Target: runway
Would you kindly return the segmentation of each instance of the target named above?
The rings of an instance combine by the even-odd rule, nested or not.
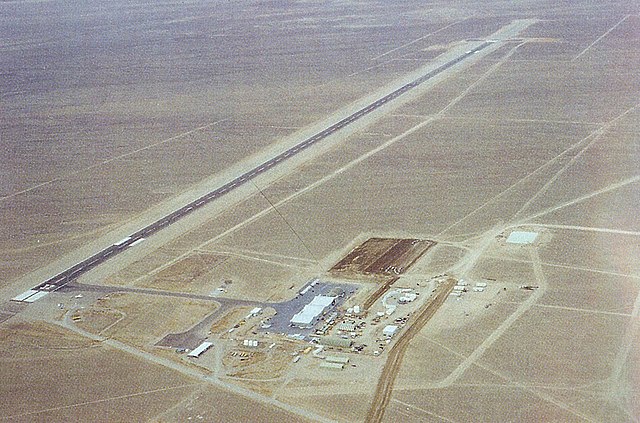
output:
[[[494,43],[490,41],[485,41],[414,80],[403,85],[321,131],[268,160],[258,165],[227,183],[204,195],[135,232],[121,240],[101,250],[82,261],[51,277],[33,288],[33,290],[52,292],[62,287],[113,257],[141,243],[147,238],[189,214],[243,185],[288,159],[305,150],[390,102],[454,66],[464,61]]]

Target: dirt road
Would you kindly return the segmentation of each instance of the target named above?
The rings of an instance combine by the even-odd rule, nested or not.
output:
[[[371,407],[366,417],[366,423],[376,423],[381,422],[391,397],[392,389],[406,350],[411,341],[420,331],[446,299],[456,283],[456,279],[450,279],[439,287],[432,300],[425,304],[418,315],[415,320],[396,342],[389,352],[388,358],[378,383],[374,396]]]

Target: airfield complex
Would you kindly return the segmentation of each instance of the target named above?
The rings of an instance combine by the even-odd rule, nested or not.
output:
[[[0,289],[0,366],[6,407],[0,417],[20,421],[120,421],[124,419],[162,421],[636,421],[640,415],[640,388],[637,380],[640,307],[638,220],[626,212],[637,195],[638,79],[627,61],[639,64],[638,10],[615,4],[620,16],[602,17],[602,11],[586,9],[580,38],[565,31],[567,23],[582,24],[574,9],[540,13],[515,9],[492,17],[463,14],[378,51],[371,66],[357,67],[339,87],[331,85],[313,92],[320,109],[299,120],[265,106],[262,134],[271,141],[250,152],[230,153],[222,170],[182,169],[200,176],[162,201],[138,205],[140,214],[72,239],[48,260],[27,272],[22,258],[9,272],[25,273]],[[87,169],[153,159],[151,152],[186,141],[186,151],[198,146],[223,153],[228,146],[204,147],[214,125],[220,133],[228,117],[200,127],[186,122],[184,134],[136,150]],[[567,85],[586,62],[594,71],[575,84],[611,91],[603,107],[584,99],[601,94],[547,94],[555,77]],[[594,81],[610,74],[597,64],[608,60],[628,86],[619,89]],[[8,250],[7,258],[53,248],[35,245]],[[229,125],[229,146],[249,136]],[[8,192],[4,200],[30,195],[36,186]],[[167,25],[196,25],[201,13]],[[188,46],[194,32],[186,31],[176,39]],[[423,17],[404,8],[418,28]],[[61,385],[59,399],[46,390]],[[257,19],[281,19],[278,12]],[[383,16],[382,9],[359,13]],[[28,381],[40,374],[38,387]],[[291,124],[295,133],[279,132]],[[250,117],[237,127],[252,126]],[[321,102],[324,89],[332,99]],[[259,115],[260,101],[250,111]],[[40,184],[55,186],[56,178]]]

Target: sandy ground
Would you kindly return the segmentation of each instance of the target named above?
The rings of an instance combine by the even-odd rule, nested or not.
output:
[[[146,241],[143,246],[83,276],[84,283],[155,288],[205,294],[231,279],[228,297],[278,301],[313,277],[326,271],[348,250],[370,236],[432,239],[439,243],[411,269],[417,277],[452,272],[473,282],[488,281],[488,290],[449,300],[408,347],[384,421],[636,421],[640,415],[639,347],[640,281],[637,204],[640,195],[638,165],[639,20],[637,6],[626,2],[556,4],[481,2],[426,6],[419,2],[309,2],[285,4],[237,3],[102,7],[88,4],[71,11],[55,3],[4,2],[0,7],[0,69],[9,69],[0,80],[0,270],[4,278],[0,293],[8,299],[57,267],[112,241],[286,145],[313,131],[312,125],[469,40],[485,37],[517,18],[540,19],[516,38],[439,84],[412,94],[400,105],[293,161]],[[16,325],[22,315],[1,324],[3,416],[26,421],[117,420],[124,415],[139,420],[272,421],[330,420],[363,421],[383,362],[362,362],[338,377],[322,372],[305,357],[277,389],[251,388],[251,381],[225,387],[197,380],[197,371],[140,350],[163,334],[158,322],[182,331],[207,313],[206,306],[161,299],[116,304],[128,318],[105,330],[115,340],[98,343],[39,322]],[[517,227],[541,232],[533,246],[506,246],[503,236]],[[36,313],[54,305],[60,296],[33,308],[24,319],[54,319],[55,313]],[[96,324],[102,331],[120,316],[112,315]]]

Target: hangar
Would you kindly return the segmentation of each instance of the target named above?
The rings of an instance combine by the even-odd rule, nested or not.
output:
[[[313,326],[317,318],[322,315],[326,308],[333,305],[336,297],[319,295],[314,297],[310,303],[304,306],[302,310],[293,316],[290,322],[291,325],[303,328],[309,328]]]

